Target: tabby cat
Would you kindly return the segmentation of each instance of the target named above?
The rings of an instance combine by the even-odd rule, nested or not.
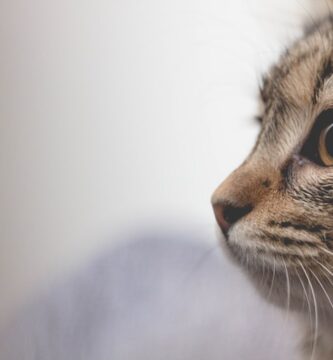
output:
[[[234,259],[244,268],[261,293],[270,301],[300,315],[306,326],[305,359],[333,360],[333,16],[329,16],[305,31],[304,36],[290,47],[264,78],[260,92],[263,108],[260,118],[261,130],[254,148],[244,163],[219,186],[212,196],[212,202],[217,222],[224,235],[226,246]]]

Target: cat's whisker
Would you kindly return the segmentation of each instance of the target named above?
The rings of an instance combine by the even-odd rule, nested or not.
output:
[[[274,257],[273,260],[273,273],[270,287],[269,292],[267,298],[270,299],[273,289],[275,277],[276,267],[276,262]]]
[[[262,272],[261,283],[262,285],[265,281],[265,262],[263,257],[261,258],[262,266]]]
[[[317,260],[315,259],[313,259],[314,261],[324,269],[332,276],[333,276],[333,272],[328,269],[327,267]]]
[[[333,256],[333,252],[332,252],[326,248],[324,247],[320,247],[320,249],[324,251],[326,253],[332,256]]]
[[[304,294],[307,302],[309,314],[310,325],[311,327],[311,331],[313,331],[313,323],[312,310],[311,303],[309,297],[308,292],[302,279],[297,269],[295,269],[297,276],[300,282],[303,289]]]
[[[331,236],[332,235],[331,232],[330,232],[326,229],[321,232],[322,235],[322,239],[326,244],[332,239]],[[327,237],[327,233],[329,232],[329,237]]]
[[[321,269],[320,268],[321,272],[329,282],[333,287],[333,282],[331,278],[328,276],[326,272]]]
[[[245,266],[247,271],[249,270],[249,255],[247,251],[244,251],[242,255],[241,260],[242,264]],[[239,238],[237,234],[236,235],[237,243],[239,242]]]
[[[248,271],[249,267],[249,256],[247,252],[246,254],[246,268]]]
[[[329,275],[333,276],[333,274],[326,266],[322,264],[318,261],[316,259],[317,264],[318,264],[322,267],[321,272],[332,286],[333,286],[333,281],[331,277],[329,276],[327,275]]]
[[[322,289],[324,293],[332,308],[333,310],[333,305],[332,301],[327,292],[324,286],[320,280],[314,272],[310,269],[309,270],[312,274]]]
[[[323,242],[326,243],[327,242],[327,238],[326,233],[327,232],[323,231],[321,237]]]
[[[284,267],[285,269],[286,282],[287,290],[287,322],[289,317],[290,303],[290,282],[288,269],[286,263],[284,259],[282,257]]]
[[[314,303],[315,321],[315,328],[314,333],[313,346],[311,356],[311,360],[313,360],[315,355],[316,348],[318,335],[318,307],[314,289],[312,283],[308,274],[305,268],[300,260],[299,259],[299,263],[306,277],[311,290],[312,295]]]

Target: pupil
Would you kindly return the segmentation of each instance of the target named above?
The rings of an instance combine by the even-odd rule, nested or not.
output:
[[[326,133],[325,142],[326,149],[328,153],[332,158],[333,156],[333,125],[331,125],[328,129]]]

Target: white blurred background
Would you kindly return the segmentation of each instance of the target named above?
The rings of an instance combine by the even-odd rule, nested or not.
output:
[[[285,46],[300,33],[301,24],[311,21],[319,2],[311,0],[82,0],[1,0],[0,5],[0,185],[0,294],[0,322],[4,319],[36,289],[61,273],[66,272],[106,246],[114,246],[118,233],[139,227],[171,222],[191,222],[213,228],[214,222],[209,202],[212,191],[230,171],[242,162],[254,142],[258,127],[252,118],[256,113],[256,90],[262,74]]]

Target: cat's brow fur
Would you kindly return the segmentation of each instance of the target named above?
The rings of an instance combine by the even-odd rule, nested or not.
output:
[[[305,347],[308,359],[333,360],[333,167],[320,166],[301,156],[301,149],[309,136],[319,114],[328,109],[333,108],[333,17],[329,16],[306,30],[303,38],[294,43],[281,57],[264,78],[260,91],[263,104],[262,128],[254,149],[244,163],[225,180],[214,193],[212,199],[213,205],[226,200],[238,206],[250,204],[254,209],[230,229],[227,245],[236,260],[244,266],[261,293],[275,303],[301,314],[308,326],[308,334]],[[266,275],[263,280],[262,273],[263,267]]]

